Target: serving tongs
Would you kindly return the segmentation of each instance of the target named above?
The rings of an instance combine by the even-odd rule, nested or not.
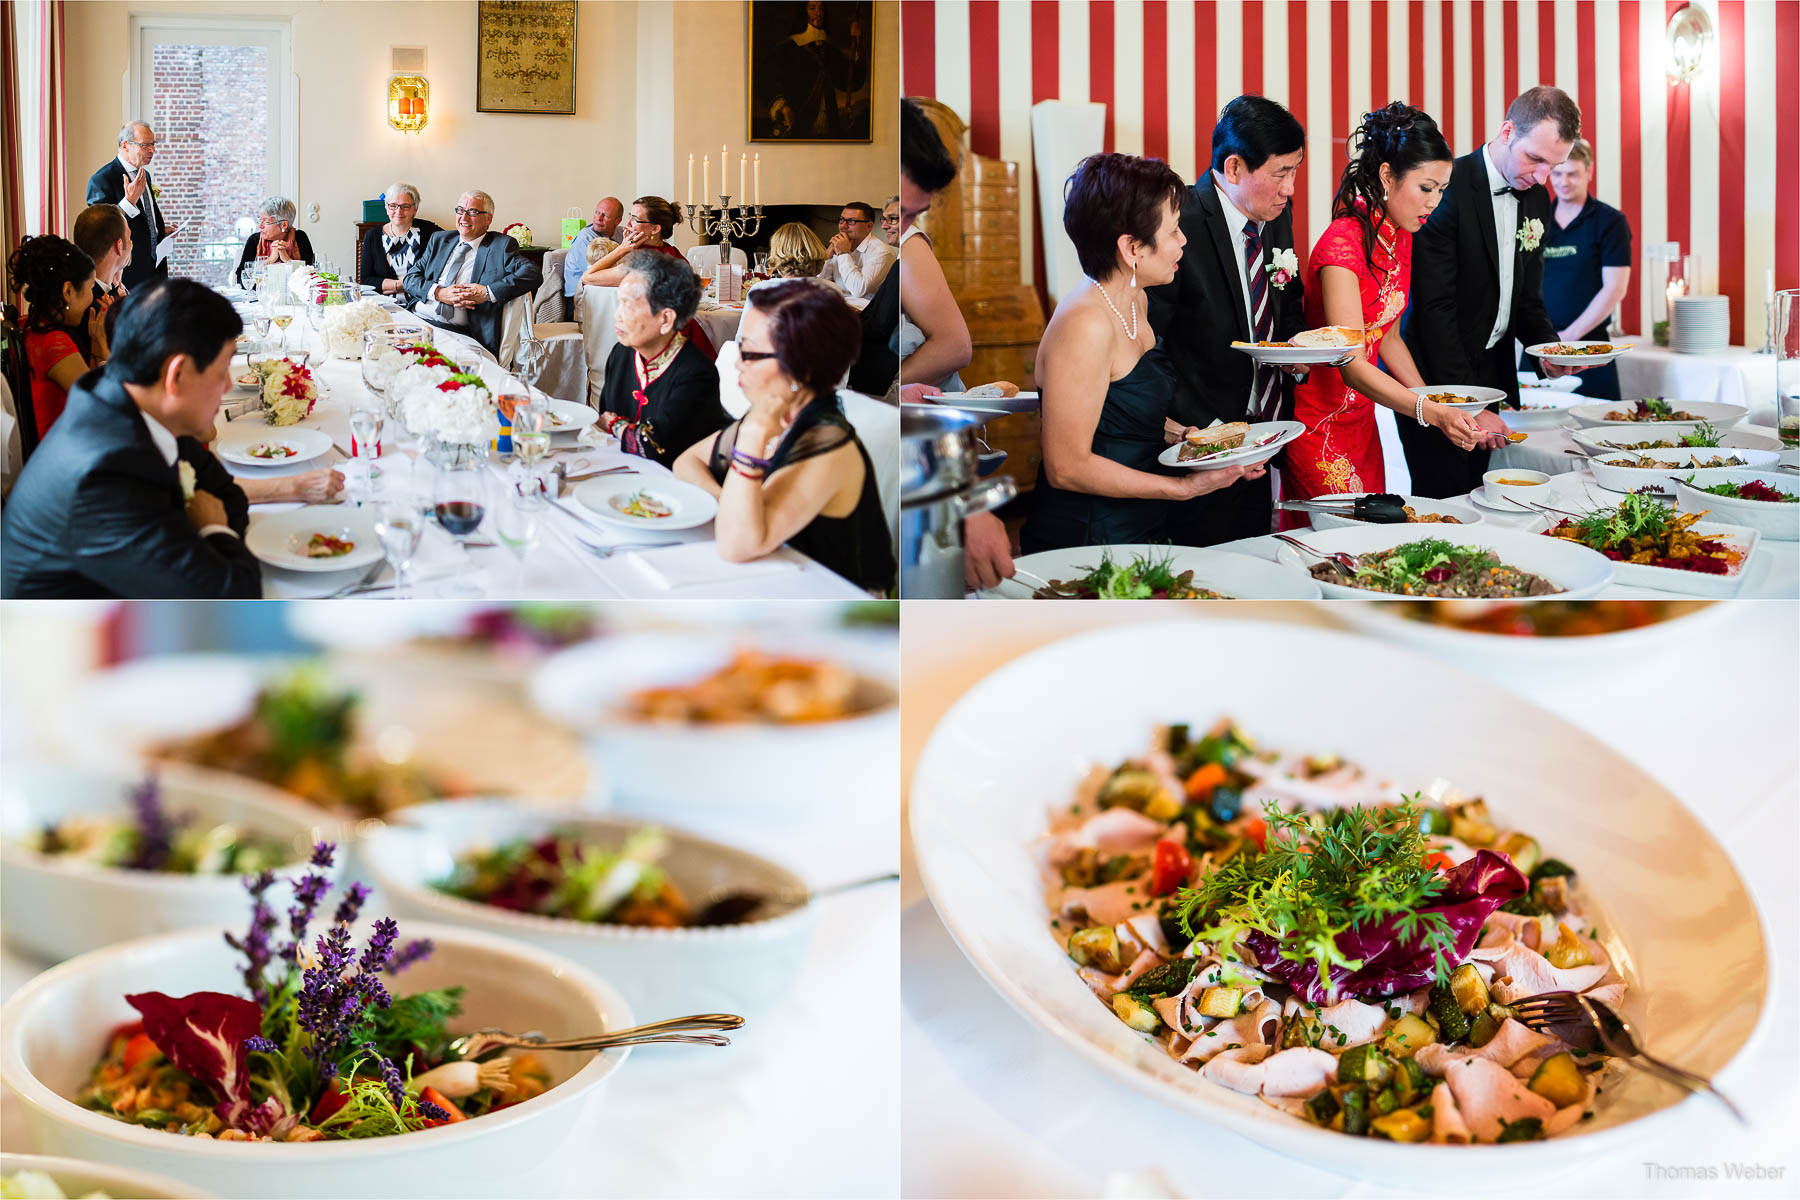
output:
[[[1032,598],[1065,599],[1080,599],[1079,593],[1065,589],[1055,583],[1022,568],[1017,568],[1016,563],[1013,578],[1033,588]]]
[[[1576,1050],[1591,1053],[1599,1051],[1693,1093],[1705,1091],[1719,1100],[1742,1124],[1749,1124],[1742,1112],[1705,1077],[1668,1063],[1645,1052],[1630,1025],[1606,1004],[1588,996],[1566,991],[1556,991],[1525,998],[1510,1005],[1517,1017],[1526,1027],[1556,1036]]]
[[[1305,553],[1320,559],[1336,568],[1346,578],[1354,577],[1359,571],[1360,567],[1355,558],[1345,552],[1321,552],[1307,545],[1288,534],[1277,533],[1272,535],[1278,540],[1288,544]]]
[[[515,1034],[491,1027],[457,1038],[450,1043],[450,1050],[464,1060],[479,1061],[507,1048],[538,1050],[583,1051],[658,1043],[698,1044],[719,1047],[730,1045],[730,1040],[720,1034],[681,1032],[695,1030],[733,1030],[744,1025],[744,1017],[728,1014],[702,1014],[665,1020],[594,1035],[552,1040],[537,1032]]]
[[[1380,493],[1350,498],[1348,503],[1317,498],[1307,501],[1280,501],[1278,508],[1285,510],[1334,513],[1377,524],[1407,523],[1408,519],[1403,496],[1390,493]]]

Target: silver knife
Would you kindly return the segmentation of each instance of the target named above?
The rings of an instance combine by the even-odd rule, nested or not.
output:
[[[337,598],[350,594],[367,585],[387,566],[385,558],[377,561],[364,573],[351,583],[333,592],[327,594],[324,598]]]

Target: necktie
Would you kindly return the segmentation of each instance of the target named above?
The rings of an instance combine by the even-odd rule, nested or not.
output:
[[[1252,341],[1270,340],[1273,329],[1272,309],[1269,301],[1266,265],[1262,251],[1261,229],[1255,223],[1247,222],[1244,227],[1246,276],[1249,287]],[[1253,421],[1266,420],[1274,391],[1275,369],[1258,365],[1254,368],[1252,390],[1249,400],[1248,411]]]
[[[460,270],[460,265],[470,249],[470,243],[460,240],[451,257],[440,280],[440,286],[449,286],[455,283]],[[453,321],[456,313],[454,306],[440,300],[438,306],[444,319]]]
[[[1515,195],[1519,194],[1519,190],[1510,186],[1504,186],[1494,190],[1492,194],[1497,197],[1508,195]]]

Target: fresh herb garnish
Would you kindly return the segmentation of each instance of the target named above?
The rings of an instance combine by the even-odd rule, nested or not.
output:
[[[1661,538],[1667,535],[1675,514],[1670,508],[1645,495],[1626,494],[1616,508],[1601,509],[1568,523],[1566,527],[1576,535],[1576,539],[1596,550],[1618,545],[1628,540]]]
[[[1138,556],[1125,565],[1114,563],[1109,552],[1103,552],[1101,562],[1071,584],[1075,590],[1092,592],[1099,599],[1135,599],[1150,598],[1158,593],[1191,586],[1191,572],[1178,575],[1172,570],[1172,555],[1162,557]]]
[[[1708,422],[1701,422],[1692,433],[1686,435],[1679,439],[1679,445],[1690,447],[1716,447],[1720,446],[1721,433]]]
[[[1398,546],[1383,554],[1363,556],[1357,572],[1359,578],[1374,581],[1383,591],[1399,591],[1410,585],[1440,582],[1462,572],[1475,570],[1491,557],[1491,552],[1478,548],[1462,547],[1440,538],[1428,538]]]

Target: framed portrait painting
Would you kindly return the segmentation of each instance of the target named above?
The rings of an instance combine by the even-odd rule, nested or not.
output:
[[[755,142],[826,142],[867,143],[872,141],[871,110],[874,17],[872,0],[748,0],[748,140]]]
[[[576,0],[480,0],[478,7],[477,109],[481,112],[574,115],[575,104]]]

